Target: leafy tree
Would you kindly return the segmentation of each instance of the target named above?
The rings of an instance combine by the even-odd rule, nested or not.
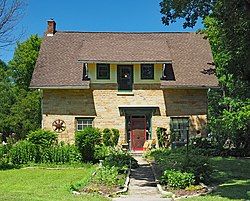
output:
[[[21,43],[18,43],[14,55],[13,59],[10,61],[9,66],[11,68],[12,74],[13,79],[17,86],[26,90],[28,90],[34,68],[39,51],[41,43],[41,38],[40,38],[36,35],[32,35],[29,39]]]
[[[209,90],[209,126],[219,146],[222,147],[227,139],[231,140],[236,148],[243,148],[250,151],[250,147],[248,144],[250,137],[250,133],[249,129],[250,125],[249,119],[250,89],[250,41],[250,0],[231,0],[229,1],[221,0],[163,0],[160,4],[163,16],[162,20],[165,25],[174,22],[179,18],[185,18],[184,27],[193,27],[196,23],[199,17],[203,19],[205,29],[201,31],[210,41],[216,69],[216,74],[218,78],[221,89],[213,90]]]
[[[41,43],[41,39],[36,35],[35,36],[31,36],[28,40],[18,44],[14,54],[14,58],[9,63],[9,65],[5,65],[4,62],[0,63],[1,68],[0,69],[0,97],[1,95],[0,104],[0,132],[5,136],[15,133],[16,138],[19,139],[25,138],[28,133],[37,129],[40,128],[41,120],[41,93],[37,90],[30,90],[29,86],[31,78],[35,65]]]
[[[11,132],[11,128],[10,126],[8,117],[10,116],[11,112],[11,108],[15,101],[16,97],[14,93],[14,89],[12,84],[9,78],[9,74],[7,66],[4,62],[0,61],[0,106],[0,133],[4,134],[3,135],[3,138],[5,138],[6,134]]]

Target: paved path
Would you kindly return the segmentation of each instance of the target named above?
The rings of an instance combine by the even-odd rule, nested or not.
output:
[[[136,156],[135,158],[138,162],[140,166],[138,168],[134,169],[131,171],[130,182],[129,186],[128,195],[121,195],[121,197],[115,198],[114,197],[113,201],[169,201],[172,199],[162,198],[162,197],[160,193],[158,191],[151,168],[147,162],[140,156]]]

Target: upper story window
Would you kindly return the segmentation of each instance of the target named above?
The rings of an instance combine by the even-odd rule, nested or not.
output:
[[[171,129],[173,133],[175,136],[175,141],[179,141],[186,142],[188,133],[189,133],[189,118],[183,117],[185,118],[181,117],[172,117],[171,120]]]
[[[141,64],[141,79],[154,79],[154,64]]]
[[[78,118],[76,119],[77,123],[77,131],[83,130],[84,128],[89,127],[93,127],[93,118]]]
[[[110,64],[97,64],[97,79],[110,79]]]

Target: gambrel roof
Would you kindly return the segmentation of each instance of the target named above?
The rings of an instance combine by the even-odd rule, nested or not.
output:
[[[31,87],[37,88],[48,87],[56,87],[85,86],[87,81],[82,80],[83,63],[98,63],[102,62],[111,63],[172,63],[176,81],[162,81],[161,86],[166,87],[214,87],[218,85],[218,81],[214,74],[209,73],[209,69],[214,67],[210,64],[213,62],[212,55],[209,43],[201,34],[181,32],[183,33],[153,32],[91,32],[64,32],[58,31],[52,36],[45,36],[42,43],[39,55],[33,75],[31,83]]]

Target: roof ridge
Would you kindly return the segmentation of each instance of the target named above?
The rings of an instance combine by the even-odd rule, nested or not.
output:
[[[57,33],[100,33],[115,34],[174,34],[172,33],[181,34],[192,34],[197,32],[155,32],[157,31],[153,32],[128,32],[120,31],[122,32],[118,31],[57,31]]]

